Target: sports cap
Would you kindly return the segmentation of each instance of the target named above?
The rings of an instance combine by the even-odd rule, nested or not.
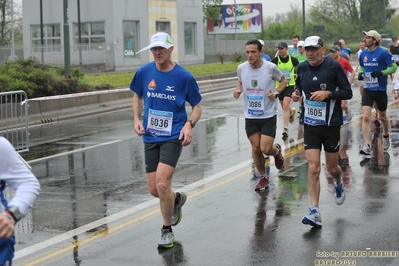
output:
[[[324,44],[321,38],[322,37],[316,36],[310,36],[305,39],[304,45],[305,49],[307,47],[316,47],[316,48],[324,46]]]
[[[280,42],[279,44],[278,42],[277,48],[288,48],[288,44],[284,42]]]
[[[303,47],[304,45],[304,41],[299,41],[297,45],[299,47]]]
[[[162,32],[158,32],[151,37],[151,41],[149,45],[143,48],[136,53],[136,54],[146,50],[148,50],[155,47],[162,47],[168,49],[173,46],[171,38],[168,33]]]
[[[369,30],[371,31],[363,31],[363,34],[367,36],[372,37],[377,41],[380,41],[381,40],[381,36],[378,32],[374,30]]]
[[[340,47],[337,45],[333,45],[330,50],[331,53],[331,51],[335,52],[340,51]]]
[[[259,39],[258,41],[260,42],[263,47],[265,44],[263,40]]]
[[[337,41],[333,44],[339,46],[341,48],[342,47],[342,43],[339,41]]]

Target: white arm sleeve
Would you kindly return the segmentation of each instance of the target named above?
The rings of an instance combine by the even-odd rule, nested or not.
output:
[[[398,68],[394,76],[394,78],[392,82],[393,88],[395,90],[399,91],[399,68]]]
[[[29,209],[33,204],[40,190],[40,186],[39,182],[33,173],[32,173],[21,159],[9,141],[3,137],[0,137],[0,180],[2,180],[15,191],[15,195],[10,201],[8,198],[8,206],[14,206],[18,208],[23,218],[28,213]]]

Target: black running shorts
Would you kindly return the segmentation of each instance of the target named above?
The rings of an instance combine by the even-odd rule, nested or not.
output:
[[[373,107],[373,102],[375,101],[377,105],[378,110],[383,112],[387,110],[388,99],[386,91],[372,91],[364,89],[363,91],[362,98],[362,106],[368,106]]]
[[[146,173],[156,172],[159,163],[163,163],[173,167],[174,168],[176,167],[178,160],[181,154],[182,148],[182,140],[176,140],[172,140],[164,142],[144,143],[144,148],[146,169]]]
[[[334,153],[339,151],[340,143],[340,126],[312,126],[305,124],[304,127],[304,146],[305,150],[310,149],[317,149],[321,150],[322,146],[326,152]]]
[[[260,119],[254,119],[246,118],[245,121],[245,127],[246,133],[248,138],[252,135],[260,131],[261,135],[266,135],[275,138],[276,132],[277,116],[274,116],[270,118]]]
[[[291,99],[291,94],[294,92],[295,88],[295,86],[287,86],[283,91],[283,92],[279,94],[279,100],[282,101],[284,100],[284,97],[290,97]]]

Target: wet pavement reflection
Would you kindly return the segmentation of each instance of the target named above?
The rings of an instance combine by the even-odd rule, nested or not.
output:
[[[399,199],[399,157],[399,111],[394,104],[388,111],[391,125],[391,148],[385,152],[382,148],[380,126],[373,120],[373,156],[359,156],[359,150],[363,145],[361,127],[359,97],[356,91],[352,103],[353,121],[341,128],[340,164],[343,170],[347,201],[341,206],[334,205],[333,181],[326,171],[321,172],[323,229],[315,229],[301,224],[302,215],[307,214],[309,202],[307,187],[307,164],[303,148],[303,129],[296,120],[290,126],[290,139],[284,143],[281,139],[282,119],[278,120],[277,142],[283,144],[286,163],[282,172],[275,169],[273,158],[265,161],[270,169],[271,185],[268,190],[258,193],[254,191],[258,176],[251,164],[250,144],[245,134],[242,101],[234,100],[230,91],[204,95],[204,114],[194,130],[193,144],[183,149],[173,181],[174,190],[191,188],[188,203],[184,210],[184,221],[175,229],[177,242],[172,250],[155,250],[159,234],[159,213],[153,210],[145,218],[132,216],[121,222],[105,222],[66,237],[62,245],[72,245],[68,255],[52,257],[51,262],[41,261],[37,265],[59,265],[212,265],[314,265],[315,260],[332,259],[331,253],[316,253],[325,252],[355,250],[399,250],[397,242],[399,229],[396,203]],[[31,128],[31,152],[22,155],[31,165],[42,186],[42,191],[28,217],[17,225],[17,250],[23,250],[35,244],[118,214],[129,208],[152,201],[146,186],[143,155],[143,143],[133,132],[133,117],[130,109],[111,113],[62,121]],[[388,265],[396,262],[389,258],[374,259],[349,257],[359,265]],[[15,265],[24,265],[25,258],[20,258]],[[94,244],[88,245],[91,239],[96,239]],[[210,184],[203,181],[211,177]],[[190,186],[202,181],[195,188]]]

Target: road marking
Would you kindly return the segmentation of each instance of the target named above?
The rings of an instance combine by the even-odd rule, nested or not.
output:
[[[113,144],[119,142],[123,141],[121,140],[115,140],[113,141],[107,142],[96,145],[95,145],[88,147],[74,150],[62,153],[45,157],[28,161],[29,164],[32,163],[44,161],[55,158],[57,157],[75,153],[91,149],[107,145]]]

